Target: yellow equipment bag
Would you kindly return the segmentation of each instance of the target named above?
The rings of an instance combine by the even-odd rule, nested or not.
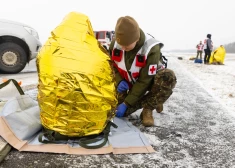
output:
[[[226,56],[226,51],[224,47],[222,46],[219,47],[214,51],[211,53],[211,56],[209,62],[211,64],[215,63],[218,64],[224,64],[225,54]]]
[[[97,134],[101,133],[109,122],[115,115],[115,110],[117,103],[116,85],[109,55],[96,39],[89,18],[83,14],[75,12],[70,12],[63,20],[51,33],[51,35],[41,49],[37,57],[37,66],[39,78],[38,93],[38,99],[40,110],[40,116],[43,127],[47,130],[54,131],[62,135],[70,137],[79,137]]]

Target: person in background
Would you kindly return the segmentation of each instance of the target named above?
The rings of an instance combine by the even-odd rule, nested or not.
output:
[[[204,46],[202,43],[202,41],[200,41],[199,45],[198,43],[196,47],[197,49],[197,54],[196,59],[198,59],[199,54],[200,56],[200,60],[202,60],[202,54]]]
[[[109,49],[113,63],[115,72],[115,76],[117,84],[118,98],[118,105],[116,111],[116,117],[122,117],[127,116],[139,109],[143,108],[141,115],[142,123],[146,127],[154,125],[154,120],[152,114],[152,112],[155,108],[157,112],[163,112],[163,104],[171,95],[176,83],[176,77],[173,71],[169,69],[163,64],[164,62],[160,50],[163,44],[156,40],[150,35],[145,33],[140,29],[138,24],[135,19],[129,16],[124,17],[120,17],[117,21],[115,29],[115,39],[111,43]]]
[[[204,59],[204,64],[209,64],[209,62],[212,50],[213,50],[213,44],[211,38],[211,34],[207,34],[207,37],[204,41],[204,54],[205,52]]]

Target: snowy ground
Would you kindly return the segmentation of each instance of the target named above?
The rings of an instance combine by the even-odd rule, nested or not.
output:
[[[156,127],[144,128],[138,119],[138,115],[140,111],[135,112],[130,119],[146,136],[149,140],[156,152],[152,154],[138,154],[116,155],[111,154],[105,155],[96,155],[84,156],[42,153],[20,152],[13,149],[3,162],[1,163],[0,167],[90,167],[94,168],[98,167],[107,168],[113,167],[120,168],[134,167],[139,168],[145,167],[152,168],[173,168],[177,167],[186,168],[196,167],[211,168],[234,167],[235,163],[235,118],[233,114],[235,111],[235,88],[234,71],[235,66],[226,65],[211,65],[195,64],[187,59],[193,55],[173,54],[168,54],[169,62],[169,68],[174,70],[176,74],[178,82],[173,94],[164,105],[164,112],[159,114],[154,112],[155,123]],[[36,88],[32,90],[25,92],[35,98],[37,92]],[[178,60],[177,56],[182,56],[184,60]],[[231,60],[235,57],[231,56]],[[233,64],[233,61],[228,62]]]
[[[203,87],[221,103],[235,116],[235,63],[235,54],[228,54],[226,55],[224,65],[218,66],[220,65],[213,65],[195,64],[194,61],[188,59],[191,57],[196,55],[191,53],[181,54],[177,54],[173,53],[175,54],[168,54],[177,57],[182,57],[183,59],[184,60],[180,61],[181,65],[185,67],[186,69],[192,73],[192,75],[197,82]]]

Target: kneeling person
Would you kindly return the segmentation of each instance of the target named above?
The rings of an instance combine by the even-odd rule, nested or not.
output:
[[[164,62],[160,50],[163,44],[156,40],[150,35],[143,32],[139,27],[137,22],[131,16],[125,16],[118,19],[115,29],[115,38],[112,42],[109,49],[114,65],[115,73],[115,77],[118,84],[117,90],[118,92],[118,98],[119,104],[117,108],[116,115],[117,117],[121,117],[129,115],[139,109],[144,108],[141,114],[142,120],[142,124],[145,126],[154,126],[154,120],[151,112],[155,109],[160,113],[163,109],[163,103],[169,98],[176,83],[176,78],[173,71],[165,68]]]

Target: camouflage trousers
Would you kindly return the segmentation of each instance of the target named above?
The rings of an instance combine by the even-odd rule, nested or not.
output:
[[[177,82],[177,80],[175,74],[172,70],[168,69],[163,69],[158,71],[154,78],[154,81],[147,94],[142,97],[136,104],[137,105],[128,108],[125,114],[125,116],[127,116],[131,114],[137,110],[142,108],[146,108],[152,110],[156,109],[156,108],[158,104],[162,104],[172,95],[173,91],[172,91],[174,88]],[[123,93],[118,95],[118,104],[122,103],[126,97],[127,95],[127,93]]]

